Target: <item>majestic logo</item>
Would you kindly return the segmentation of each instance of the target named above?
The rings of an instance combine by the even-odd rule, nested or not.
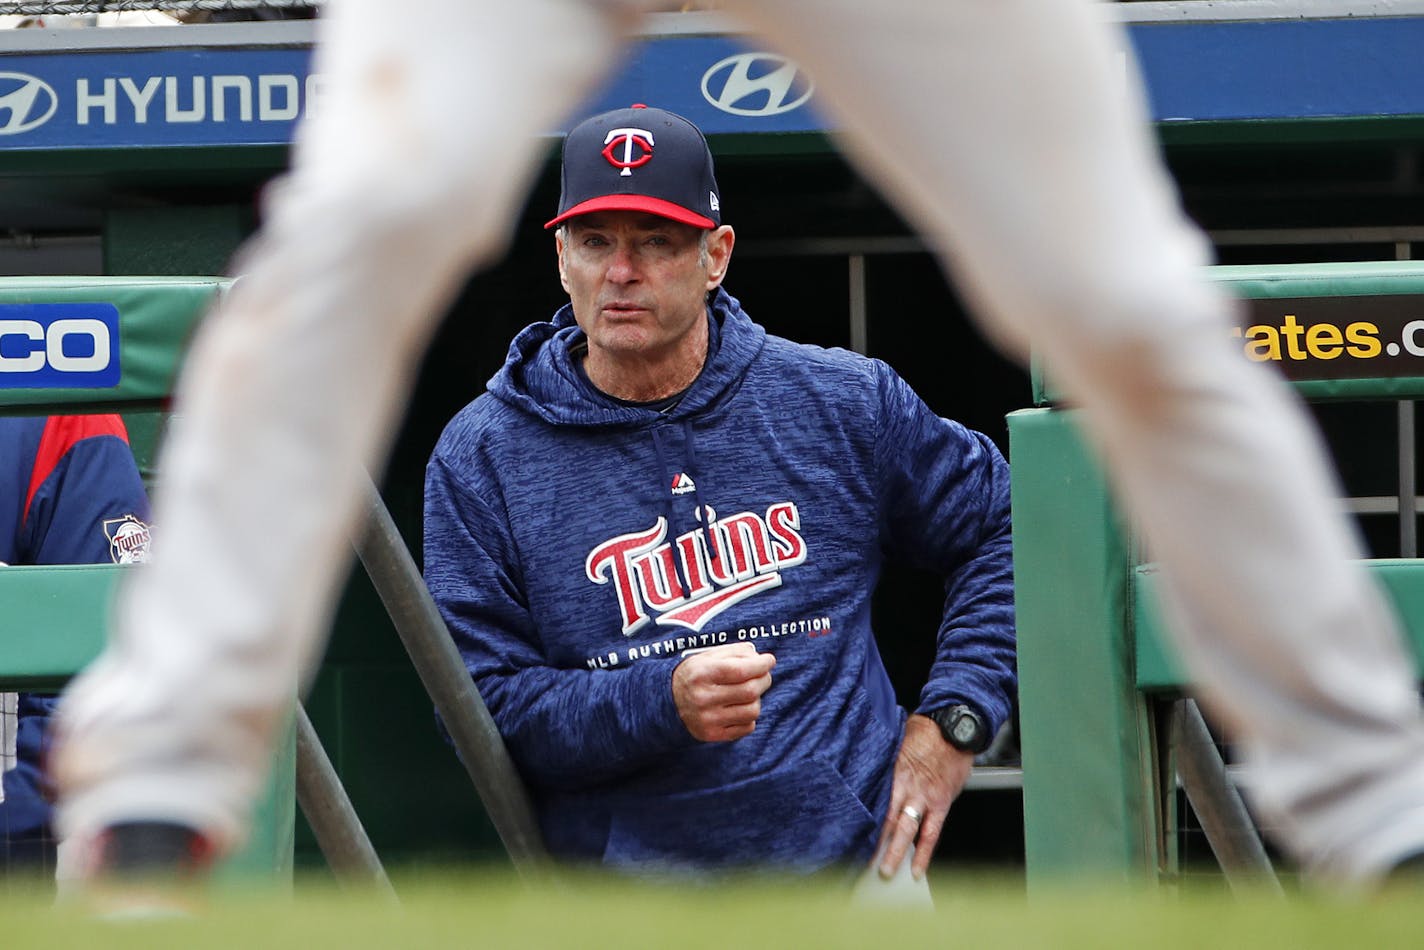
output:
[[[814,85],[797,63],[780,55],[764,52],[735,54],[720,61],[707,70],[702,77],[701,90],[705,99],[715,107],[730,114],[753,117],[768,117],[792,111],[806,102],[813,95]]]
[[[104,388],[118,385],[121,377],[119,345],[119,316],[117,308],[108,303],[0,304],[0,388]]]
[[[42,80],[26,74],[14,72],[0,72],[0,118],[4,119],[0,126],[0,135],[13,135],[29,131],[42,125],[54,115],[58,106],[58,98],[53,88]]]
[[[112,561],[117,564],[128,564],[143,563],[148,560],[150,541],[150,533],[149,526],[131,514],[117,519],[111,519],[103,521],[103,530],[109,541]]]
[[[800,533],[800,516],[794,503],[786,502],[769,506],[764,517],[747,511],[719,520],[708,506],[708,524],[667,542],[667,519],[661,516],[651,528],[610,539],[594,548],[586,559],[586,577],[595,584],[614,584],[622,619],[622,634],[629,636],[650,622],[698,631],[717,614],[759,592],[782,585],[781,569],[804,563],[808,549]]]
[[[605,138],[605,145],[601,153],[610,164],[621,169],[620,176],[631,176],[631,169],[639,167],[651,160],[653,152],[653,135],[651,131],[637,128],[616,128],[609,131]],[[633,155],[636,147],[638,154]]]
[[[682,472],[673,477],[671,488],[672,495],[681,495],[690,493],[696,490],[695,484],[689,475],[684,472]]]

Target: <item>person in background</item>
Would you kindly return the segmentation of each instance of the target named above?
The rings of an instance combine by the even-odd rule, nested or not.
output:
[[[149,503],[121,418],[115,415],[24,417],[0,416],[0,565],[133,564],[146,561],[149,550]],[[56,838],[41,769],[46,732],[57,699],[37,693],[8,693],[0,724],[7,755],[0,804],[0,869],[36,870],[54,867]],[[28,636],[43,637],[46,631],[26,631]]]

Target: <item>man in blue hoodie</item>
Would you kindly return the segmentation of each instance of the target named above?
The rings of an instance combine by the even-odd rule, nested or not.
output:
[[[913,875],[922,878],[950,807],[988,739],[1008,715],[1015,686],[1008,469],[990,439],[934,414],[887,365],[853,353],[797,344],[767,334],[722,287],[735,236],[723,223],[711,156],[701,133],[688,120],[658,109],[635,107],[594,116],[566,137],[556,239],[559,275],[571,303],[520,333],[487,391],[452,419],[426,472],[425,576],[473,676],[533,793],[547,845],[556,856],[620,867],[778,867],[805,870],[867,862],[882,841],[882,873],[891,876],[913,844]],[[913,715],[898,708],[870,624],[870,598],[887,555],[943,574],[947,593],[934,664]]]

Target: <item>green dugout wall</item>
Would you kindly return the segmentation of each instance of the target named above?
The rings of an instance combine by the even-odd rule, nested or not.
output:
[[[1024,815],[1027,868],[1031,885],[1086,873],[1114,878],[1170,879],[1179,870],[1175,826],[1174,771],[1166,740],[1163,702],[1189,689],[1154,609],[1155,566],[1140,563],[1133,539],[1118,517],[1100,470],[1079,438],[1072,412],[1052,407],[1049,386],[1036,386],[1038,406],[1010,416],[1024,777]],[[1413,398],[1424,392],[1424,318],[1424,263],[1400,263],[1217,267],[1215,276],[1248,302],[1242,342],[1258,354],[1278,353],[1285,375],[1312,400],[1375,400]],[[1399,608],[1417,658],[1424,649],[1424,560],[1383,559],[1368,562]],[[1359,343],[1352,357],[1343,343],[1352,325]]]

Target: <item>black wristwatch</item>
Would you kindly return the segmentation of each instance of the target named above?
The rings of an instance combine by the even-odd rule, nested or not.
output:
[[[945,740],[959,750],[976,754],[984,751],[989,746],[991,739],[987,723],[981,716],[968,706],[960,704],[929,711],[925,715],[937,724]]]

